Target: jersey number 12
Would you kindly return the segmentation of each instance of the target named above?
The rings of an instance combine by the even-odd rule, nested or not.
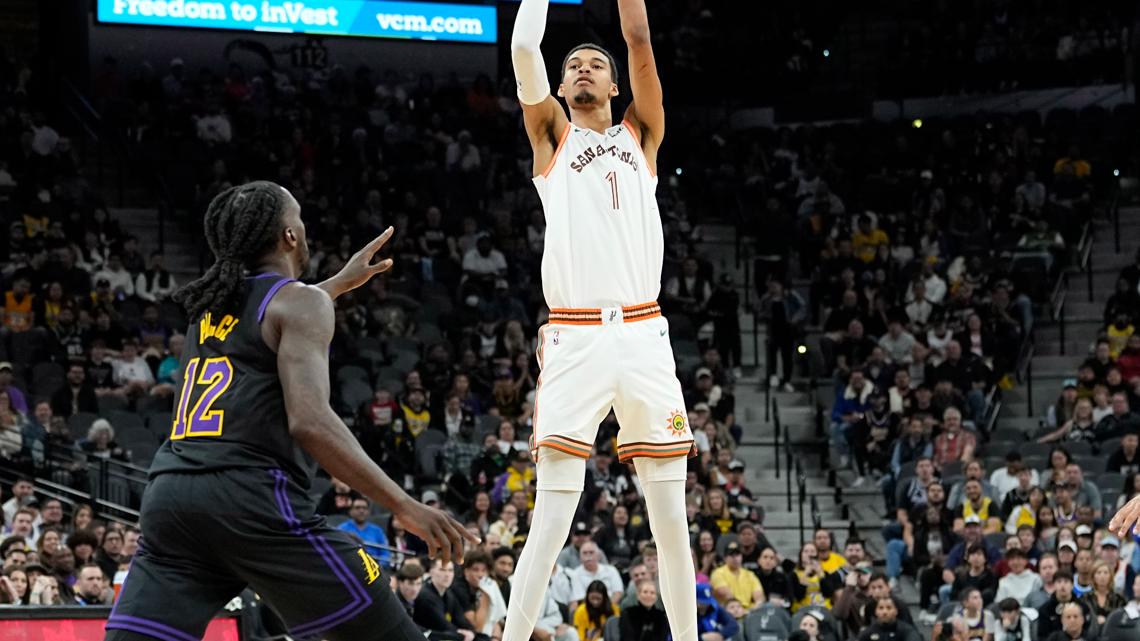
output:
[[[219,436],[223,433],[224,411],[211,409],[213,405],[232,383],[234,373],[232,364],[228,357],[219,357],[203,359],[195,357],[189,361],[184,372],[179,402],[174,415],[171,441],[191,437]]]

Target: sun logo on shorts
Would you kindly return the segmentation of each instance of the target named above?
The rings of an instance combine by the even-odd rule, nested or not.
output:
[[[687,418],[685,414],[679,410],[674,410],[670,413],[670,417],[667,422],[667,428],[676,433],[684,432],[687,426]]]

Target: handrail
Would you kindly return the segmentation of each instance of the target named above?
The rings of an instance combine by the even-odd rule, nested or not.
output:
[[[1119,182],[1118,180],[1112,204],[1111,213],[1114,230],[1114,249],[1116,254],[1121,253],[1120,230],[1120,191]]]
[[[1065,304],[1067,300],[1067,296],[1069,283],[1067,272],[1063,272],[1058,279],[1058,283],[1051,298],[1052,316],[1052,320],[1058,323],[1059,329],[1060,353],[1062,356],[1066,354],[1066,315]]]
[[[1081,241],[1078,247],[1078,268],[1086,273],[1087,281],[1087,287],[1088,303],[1094,303],[1093,255],[1093,230],[1091,221],[1085,223]]]
[[[785,432],[784,437],[785,445],[786,467],[787,471],[785,475],[786,479],[787,510],[790,512],[793,508],[792,503],[792,480],[793,458],[789,434],[786,425],[784,428]],[[796,469],[798,469],[799,464],[798,459],[795,462]]]
[[[772,398],[770,404],[766,404],[766,407],[770,407],[774,421],[773,420],[774,432],[773,451],[775,462],[775,476],[777,480],[780,478],[780,472],[781,468],[780,463],[781,454],[780,445],[781,423],[777,399]]]
[[[803,471],[801,462],[796,458],[795,463],[798,491],[798,503],[799,507],[798,511],[800,536],[801,539],[800,544],[802,548],[806,540],[804,533],[804,508],[806,500],[806,477]]]

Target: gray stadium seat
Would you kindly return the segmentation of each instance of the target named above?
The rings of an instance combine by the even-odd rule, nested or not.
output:
[[[768,604],[763,604],[745,618],[743,626],[743,633],[745,641],[782,641],[788,638],[791,631],[791,617],[786,609]]]
[[[65,382],[65,371],[60,365],[50,362],[43,362],[35,365],[32,369],[32,385],[31,389],[33,397],[51,397]]]
[[[86,438],[88,430],[93,422],[99,417],[95,414],[80,412],[71,416],[68,421],[69,432],[73,439],[77,440]]]
[[[122,411],[129,409],[129,404],[125,398],[116,394],[107,394],[97,398],[98,409],[101,414],[107,414],[108,412],[118,410]]]
[[[369,400],[373,396],[373,391],[369,385],[365,382],[356,380],[350,380],[342,383],[340,387],[340,398],[351,412],[355,412],[361,405]]]
[[[722,534],[717,538],[716,545],[716,551],[719,557],[723,558],[725,555],[725,551],[728,545],[738,541],[738,535],[734,533],[731,532]]]
[[[603,641],[621,641],[620,628],[620,616],[614,616],[607,620],[603,630]]]
[[[416,439],[416,448],[418,448],[436,445],[442,446],[447,440],[447,434],[439,430],[429,428],[421,433]]]
[[[1100,490],[1122,490],[1124,483],[1126,477],[1118,472],[1107,471],[1096,476],[1095,483]]]
[[[433,444],[425,447],[417,447],[416,451],[417,467],[422,477],[433,479],[438,479],[440,475],[440,456],[442,452],[443,445]]]
[[[338,383],[342,383],[348,380],[354,380],[367,381],[369,378],[367,370],[361,367],[353,365],[345,365],[338,369],[336,373],[336,379]]]

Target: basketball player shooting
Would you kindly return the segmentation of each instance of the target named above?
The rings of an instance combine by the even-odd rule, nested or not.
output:
[[[540,328],[538,361],[541,369],[535,403],[533,452],[537,460],[537,493],[533,524],[516,571],[502,641],[530,640],[556,557],[565,542],[583,487],[585,468],[600,422],[613,407],[619,421],[618,456],[622,462],[632,462],[642,483],[651,528],[659,553],[660,590],[675,641],[697,640],[693,568],[686,525],[684,481],[693,444],[666,324],[658,306],[663,255],[663,232],[655,198],[657,153],[665,132],[662,90],[655,64],[644,0],[618,0],[621,27],[628,49],[632,102],[619,125],[614,125],[611,103],[618,94],[618,68],[612,55],[596,44],[573,47],[562,63],[558,95],[565,99],[570,115],[551,93],[540,48],[549,0],[522,0],[513,32],[512,56],[527,133],[533,150],[533,180],[542,201],[547,225],[542,274],[545,299],[551,310],[549,324]]]

